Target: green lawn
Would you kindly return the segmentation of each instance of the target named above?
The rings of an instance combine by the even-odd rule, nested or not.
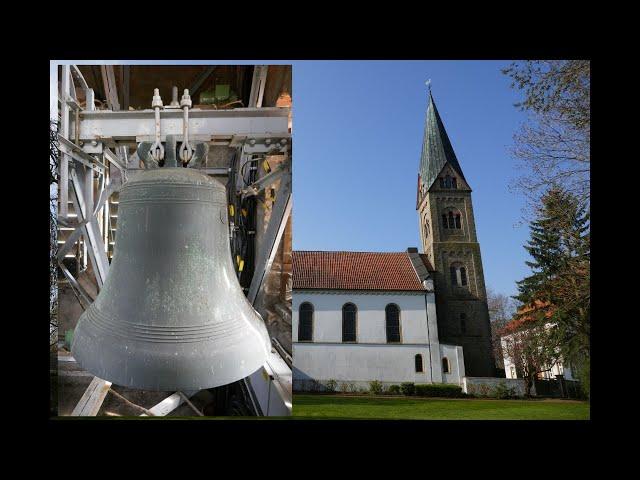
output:
[[[308,419],[375,419],[484,420],[589,420],[590,408],[587,402],[564,400],[506,400],[472,399],[416,398],[397,397],[391,398],[355,396],[295,394],[293,400],[293,416]]]

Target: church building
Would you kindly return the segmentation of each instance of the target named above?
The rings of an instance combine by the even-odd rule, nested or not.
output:
[[[441,341],[463,346],[467,375],[475,377],[492,377],[496,374],[491,345],[491,336],[485,284],[479,244],[477,238],[471,196],[472,191],[455,154],[430,91],[418,179],[417,208],[423,250],[434,269],[434,277],[438,318],[438,329]]]
[[[453,150],[430,91],[418,178],[417,205],[422,252],[410,247],[406,252],[349,252],[293,251],[293,326],[294,389],[305,390],[309,382],[325,383],[330,380],[361,386],[375,380],[387,384],[412,383],[449,383],[462,385],[464,377],[493,377],[495,373],[484,277],[471,200],[471,189]]]

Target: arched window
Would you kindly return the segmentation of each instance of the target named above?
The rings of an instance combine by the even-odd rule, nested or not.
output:
[[[454,286],[467,286],[468,284],[467,274],[466,267],[459,263],[454,263],[450,265],[450,274],[451,284]]]
[[[400,335],[400,321],[399,317],[400,313],[398,306],[394,304],[390,304],[385,307],[386,327],[386,333],[387,343],[400,343],[401,340]]]
[[[456,189],[457,187],[457,179],[454,177],[449,176],[451,175],[447,175],[444,177],[440,177],[439,180],[440,188],[447,189]]]
[[[455,265],[451,265],[453,266],[450,266],[450,273],[451,281],[452,285],[456,286],[458,285],[457,276],[457,269]]]
[[[423,225],[424,237],[426,239],[428,238],[430,233],[429,222],[426,217],[426,214],[423,221]]]
[[[451,207],[446,209],[442,216],[442,220],[443,228],[448,229],[454,229],[458,230],[462,229],[461,214],[459,210],[455,208]]]
[[[300,305],[299,310],[298,340],[298,341],[303,342],[311,342],[313,339],[313,314],[314,310],[312,304],[308,302],[305,302]]]
[[[450,367],[448,359],[445,356],[442,360],[442,373],[450,373]]]
[[[467,281],[466,268],[464,267],[460,267],[460,271],[461,283],[462,286],[466,286],[467,285]]]
[[[420,354],[416,354],[415,357],[415,372],[418,373],[422,373],[423,371],[423,362],[422,355]]]
[[[356,342],[356,323],[357,307],[351,303],[346,303],[342,308],[342,342]]]
[[[466,334],[466,315],[465,313],[461,313],[460,316],[460,331],[462,334]]]

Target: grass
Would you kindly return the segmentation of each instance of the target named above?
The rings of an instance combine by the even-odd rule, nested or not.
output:
[[[475,399],[416,398],[396,397],[391,398],[356,396],[295,394],[293,401],[293,416],[302,419],[414,419],[437,420],[589,420],[590,408],[588,402],[567,400],[509,400]]]

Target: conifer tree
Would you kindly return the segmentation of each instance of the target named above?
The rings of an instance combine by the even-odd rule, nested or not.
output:
[[[588,210],[574,195],[555,186],[544,195],[536,218],[530,223],[531,237],[525,248],[533,259],[526,264],[532,269],[532,274],[517,283],[519,293],[514,297],[527,307],[526,311],[515,317],[527,318],[537,324],[548,323],[554,325],[549,330],[549,342],[558,346],[565,361],[572,365],[588,392],[590,347],[590,224]]]

